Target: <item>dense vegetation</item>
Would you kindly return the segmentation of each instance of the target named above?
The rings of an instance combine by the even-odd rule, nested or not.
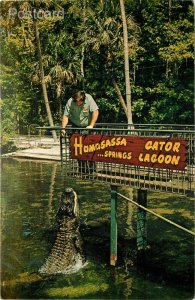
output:
[[[123,30],[119,0],[62,0],[56,1],[39,0],[35,1],[1,1],[1,48],[2,122],[3,132],[10,135],[16,132],[25,133],[28,125],[34,123],[42,125],[49,125],[42,91],[41,80],[44,79],[54,124],[59,125],[64,106],[74,87],[82,88],[93,95],[99,106],[101,112],[99,122],[126,122],[126,116],[118,98],[116,87],[120,89],[121,94],[125,98],[124,58],[123,49]],[[127,0],[125,4],[128,33],[133,122],[138,123],[172,123],[189,124],[193,123],[193,5],[192,1],[148,0]],[[52,16],[38,16],[31,14],[25,16],[25,12],[40,12],[41,8],[43,12],[61,11],[61,15]],[[39,34],[41,53],[39,51],[36,34],[36,27]],[[41,58],[44,74],[40,68],[40,60]]]

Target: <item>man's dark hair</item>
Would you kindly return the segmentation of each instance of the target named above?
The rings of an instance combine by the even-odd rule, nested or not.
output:
[[[85,92],[80,90],[75,90],[72,97],[75,102],[77,98],[78,100],[78,98],[82,100],[83,101],[85,101]]]

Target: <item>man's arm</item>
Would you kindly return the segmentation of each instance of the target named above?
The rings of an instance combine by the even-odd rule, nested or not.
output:
[[[66,127],[68,123],[68,119],[69,121],[68,116],[64,115],[63,114],[62,121],[62,128],[66,128]],[[65,129],[62,129],[61,131],[61,135],[64,136],[65,134]]]
[[[62,127],[65,128],[66,128],[67,125],[69,120],[69,114],[72,101],[72,98],[71,98],[67,101],[64,112],[62,119]],[[64,130],[63,131],[64,133]]]
[[[96,110],[92,112],[92,118],[90,124],[86,127],[89,128],[93,128],[98,118],[99,114],[99,110]]]
[[[65,128],[66,128],[66,127],[68,123],[68,119],[69,121],[68,116],[64,115],[63,114],[62,121],[62,127]]]

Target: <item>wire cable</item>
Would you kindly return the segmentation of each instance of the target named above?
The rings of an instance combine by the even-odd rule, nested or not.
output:
[[[127,200],[128,201],[129,201],[142,209],[154,215],[159,218],[176,227],[194,236],[195,236],[195,233],[193,231],[189,230],[178,224],[158,214],[137,203],[134,201],[119,193],[116,194],[123,198]]]

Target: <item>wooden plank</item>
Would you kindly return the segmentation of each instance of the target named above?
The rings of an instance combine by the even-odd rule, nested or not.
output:
[[[81,135],[75,132],[70,139],[70,152],[71,158],[93,161],[104,162],[128,165],[149,167],[163,169],[180,170],[184,170],[186,166],[187,154],[187,139],[182,139],[167,137],[151,137],[129,136],[113,136],[96,134],[86,135]]]

